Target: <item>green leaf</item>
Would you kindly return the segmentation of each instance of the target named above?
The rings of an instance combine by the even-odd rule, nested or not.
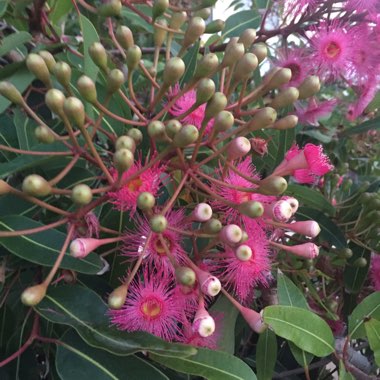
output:
[[[260,23],[261,17],[257,11],[251,10],[246,10],[234,14],[227,19],[223,33],[221,37],[223,40],[230,37],[239,36],[244,30],[248,28],[252,28],[256,29]]]
[[[6,11],[9,1],[10,0],[0,0],[0,17],[2,17]]]
[[[60,0],[58,1],[57,1],[50,14],[49,15],[49,19],[52,23],[53,25],[57,25],[57,24],[61,19],[62,18],[70,13],[73,7],[73,2],[70,0]]]
[[[178,356],[191,355],[197,352],[195,348],[188,346],[166,342],[150,334],[143,332],[136,332],[130,333],[118,330],[114,327],[110,327],[110,320],[107,315],[108,309],[107,305],[103,302],[100,296],[90,289],[76,285],[71,286],[66,285],[53,288],[50,287],[47,295],[35,309],[44,317],[51,322],[69,325],[74,328],[85,341],[91,346],[105,350],[116,355],[129,355],[141,351],[147,351],[161,354],[162,355]]]
[[[304,131],[300,133],[300,134],[309,136],[325,144],[330,143],[332,139],[332,137],[331,133],[329,134],[323,133],[317,130],[313,129],[312,130]]]
[[[278,295],[279,305],[293,306],[309,310],[307,302],[303,294],[299,288],[287,277],[280,271],[277,276]]]
[[[28,42],[32,39],[32,36],[28,33],[24,31],[19,31],[19,32],[11,34],[3,38],[0,45],[0,57],[8,53],[12,50],[16,49],[21,45],[23,45]]]
[[[293,342],[289,342],[289,346],[292,353],[294,357],[298,364],[304,368],[308,366],[315,356],[310,353],[305,351],[296,346]]]
[[[327,199],[318,191],[314,189],[304,186],[293,184],[289,184],[285,194],[290,196],[294,196],[296,198],[305,205],[309,207],[326,213],[332,217],[335,213],[335,209]]]
[[[321,357],[326,356],[334,351],[334,338],[330,328],[325,321],[315,314],[310,311],[296,307],[274,305],[276,306],[269,306],[265,308],[263,317],[265,322],[273,329],[276,334],[294,343],[300,348],[317,356]]]
[[[378,366],[380,366],[380,321],[372,318],[364,323],[366,332],[368,339],[369,344],[371,348],[374,353],[375,361]]]
[[[180,372],[203,377],[209,380],[255,380],[256,376],[248,365],[236,357],[220,351],[215,351],[203,348],[198,348],[198,353],[192,356],[176,358],[167,356],[165,357],[160,355],[154,354],[150,356],[153,360],[163,365]]]
[[[66,234],[53,229],[44,231],[30,235],[25,235],[14,237],[1,238],[0,244],[17,256],[34,263],[45,266],[53,266],[66,238]],[[70,269],[81,273],[92,274],[96,274],[102,269],[103,265],[98,255],[91,253],[83,259],[77,259],[71,256],[66,252],[60,267],[66,269]],[[5,231],[13,231],[34,228],[43,226],[43,224],[23,216],[17,215],[10,215],[0,217],[0,230]]]
[[[280,131],[279,130],[278,136],[279,142],[277,150],[277,154],[275,164],[278,165],[282,162],[284,158],[286,153],[292,145],[294,143],[295,137],[295,133],[294,128],[290,128],[292,129],[288,129]]]
[[[367,319],[372,318],[380,320],[380,291],[373,293],[365,298],[353,311],[351,315],[348,320],[348,332],[352,339],[356,339],[365,337],[366,333],[364,323]]]
[[[34,131],[35,127],[34,122],[18,109],[14,109],[14,117],[13,121],[15,126],[18,138],[19,144],[20,149],[29,150],[31,149],[31,146],[39,144],[35,136]]]
[[[354,376],[349,372],[346,371],[344,364],[345,363],[341,360],[339,363],[339,380],[356,380]]]
[[[153,33],[153,26],[146,21],[141,17],[136,17],[136,13],[132,11],[125,7],[124,6],[121,12],[122,17],[126,19],[129,23],[142,29],[149,33]],[[144,12],[144,8],[140,5],[135,6],[146,14],[152,13],[148,9],[148,12],[146,7]]]
[[[340,134],[340,136],[344,136],[342,137],[349,136],[355,134],[361,134],[373,129],[375,130],[380,128],[380,117],[366,121],[359,125],[352,128],[347,129]]]
[[[111,354],[105,351],[88,346],[73,330],[69,330],[59,341],[63,343],[57,345],[56,362],[57,370],[62,380],[70,380],[74,379],[89,380],[114,380],[123,379],[127,376],[128,380],[153,379],[161,380],[165,379],[169,380],[169,378],[156,368],[146,361],[134,355],[127,356],[122,358]]]
[[[257,376],[258,380],[270,380],[272,379],[277,357],[277,343],[276,336],[270,329],[266,329],[263,333],[259,335],[256,354],[256,360]]]
[[[197,41],[185,55],[183,59],[186,69],[184,74],[180,81],[180,86],[181,88],[184,83],[190,82],[189,81],[193,76],[197,63],[197,58],[199,50],[200,45],[200,41]]]

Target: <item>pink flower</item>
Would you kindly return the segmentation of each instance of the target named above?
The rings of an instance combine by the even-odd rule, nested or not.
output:
[[[155,196],[156,196],[159,190],[162,179],[162,176],[164,172],[164,167],[159,164],[157,164],[145,170],[137,177],[123,186],[123,187],[116,191],[108,193],[111,203],[115,205],[118,210],[125,211],[130,211],[131,216],[135,213],[137,200],[140,193],[145,192],[149,192]],[[140,158],[130,169],[123,173],[122,179],[125,180],[140,170],[143,166]],[[111,172],[114,178],[118,178],[118,172],[112,168]]]
[[[100,225],[97,216],[92,212],[88,212],[82,219],[73,221],[68,223],[68,229],[73,223],[75,226],[74,232],[71,239],[81,238],[79,237],[89,238],[94,237],[99,238],[99,229]]]
[[[178,338],[180,334],[178,323],[183,321],[182,303],[178,299],[175,294],[171,278],[165,273],[161,271],[148,273],[145,269],[142,278],[136,276],[129,287],[128,292],[128,296],[122,309],[109,311],[111,322],[116,325],[118,329],[129,331],[144,331],[162,338],[168,341]]]
[[[373,14],[377,12],[377,5],[379,8],[378,0],[348,0],[346,4],[346,8],[351,11],[355,11],[359,13],[363,12],[367,12],[371,14]]]
[[[139,258],[142,253],[144,255],[145,263],[154,268],[161,268],[173,274],[174,269],[170,261],[165,252],[165,249],[159,238],[159,234],[151,232],[149,222],[145,216],[136,215],[134,219],[136,222],[136,229],[126,233],[122,248],[122,251],[124,255],[134,260]],[[162,234],[167,247],[178,264],[185,264],[187,256],[181,245],[182,237],[179,233],[174,232],[167,228]],[[189,227],[184,221],[184,215],[182,210],[168,212],[166,216],[168,223],[168,227],[185,229]],[[148,234],[151,234],[151,238],[147,240]]]
[[[329,116],[335,107],[337,103],[337,99],[326,100],[328,101],[317,102],[316,98],[312,97],[309,100],[307,107],[302,106],[299,102],[295,105],[296,110],[296,114],[298,117],[300,124],[317,126],[319,125],[318,120],[325,117]]]
[[[376,291],[380,291],[380,254],[372,254],[371,260],[370,271],[370,275],[373,286]]]
[[[177,117],[184,113],[192,107],[196,101],[196,90],[190,90],[178,98],[174,105],[170,108],[169,113],[175,117]],[[180,119],[181,123],[191,124],[195,126],[200,130],[202,122],[205,114],[206,102],[198,107],[193,111],[185,117]],[[180,88],[178,84],[174,88],[174,89],[170,94],[171,99],[180,92]],[[208,122],[205,133],[209,133],[213,125],[213,118]]]
[[[311,60],[315,65],[318,73],[327,79],[334,79],[341,75],[346,75],[352,68],[352,62],[354,50],[354,46],[352,42],[352,34],[347,26],[336,21],[330,23],[322,22],[319,27],[313,29],[314,34],[311,38],[311,43],[314,50],[312,54]]]
[[[293,145],[291,149],[286,153],[285,158],[279,166],[274,170],[273,175],[282,176],[291,175],[300,183],[314,183],[318,176],[324,175],[335,167],[331,164],[327,156],[323,152],[323,147],[312,144],[306,144],[304,148],[300,150],[297,145]]]

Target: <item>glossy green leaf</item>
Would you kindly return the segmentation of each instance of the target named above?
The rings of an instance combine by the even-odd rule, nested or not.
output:
[[[193,76],[196,67],[198,54],[200,45],[200,41],[197,41],[188,51],[185,55],[183,59],[184,63],[185,63],[186,69],[184,74],[180,81],[180,87],[182,87],[184,83],[187,83]]]
[[[223,33],[221,37],[223,40],[230,37],[239,36],[245,29],[250,28],[256,28],[259,26],[261,18],[257,11],[251,10],[245,10],[247,11],[242,11],[234,14],[227,19]]]
[[[15,129],[16,129],[20,149],[29,150],[31,149],[31,146],[39,144],[35,136],[34,131],[36,126],[34,122],[18,109],[14,109],[14,116],[13,120]]]
[[[155,361],[161,364],[177,371],[193,375],[200,376],[209,380],[255,380],[256,376],[249,366],[236,357],[224,352],[211,350],[203,348],[198,348],[198,353],[194,355],[186,357],[172,357],[153,354],[149,357]]]
[[[277,357],[277,342],[276,335],[270,329],[266,329],[259,337],[257,346],[256,355],[256,362],[257,376],[258,380],[270,380],[272,379]]]
[[[154,336],[144,332],[137,332],[129,333],[124,331],[120,331],[110,325],[110,320],[107,314],[108,310],[107,306],[103,301],[100,296],[90,289],[76,285],[70,286],[65,285],[54,288],[50,288],[46,296],[36,308],[39,313],[45,318],[52,322],[69,325],[74,328],[85,341],[90,345],[107,351],[116,355],[127,355],[142,351],[148,351],[158,353],[162,355],[179,356],[192,355],[198,351],[192,347],[179,344],[174,344],[166,342]]]
[[[339,363],[339,380],[356,380],[354,376],[349,372],[346,371],[344,364],[345,363],[341,360]]]
[[[335,213],[335,209],[325,197],[318,191],[314,189],[304,186],[292,184],[289,184],[287,189],[285,193],[286,195],[293,196],[299,200],[301,204],[307,205],[307,207],[322,211],[326,213],[332,217]]]
[[[349,135],[364,133],[372,129],[379,129],[380,127],[380,118],[376,118],[374,119],[368,120],[357,126],[350,128],[347,129],[341,133],[341,136],[351,136]]]
[[[279,304],[282,305],[293,306],[309,310],[307,302],[303,294],[299,288],[286,276],[280,271],[277,276],[277,287]]]
[[[122,358],[104,351],[88,346],[73,330],[69,330],[59,341],[63,343],[57,345],[56,362],[57,370],[62,380],[71,380],[75,379],[88,380],[117,380],[127,378],[130,380],[151,379],[164,380],[169,378],[151,364],[144,360],[134,355],[127,356]]]
[[[17,256],[34,263],[45,266],[53,266],[66,238],[65,233],[51,229],[34,234],[22,236],[2,238],[0,240],[1,245]],[[70,269],[81,273],[92,274],[96,274],[102,269],[103,265],[98,255],[93,253],[82,259],[77,259],[71,256],[66,252],[60,267],[66,269]],[[11,231],[27,229],[43,226],[41,223],[20,215],[10,215],[0,217],[0,230],[5,231]]]
[[[371,348],[374,353],[375,361],[378,366],[380,366],[380,321],[372,318],[364,323],[367,336],[369,344]]]
[[[296,307],[276,305],[265,307],[263,316],[264,320],[274,331],[278,335],[292,342],[302,349],[315,355],[320,357],[328,355],[334,351],[334,338],[330,328],[325,321],[311,311]]]
[[[289,347],[295,359],[299,365],[303,367],[303,368],[308,366],[310,364],[314,357],[314,355],[301,349],[293,343],[294,342],[289,341]]]
[[[130,24],[140,28],[141,29],[149,33],[153,33],[153,26],[146,21],[141,17],[136,17],[136,13],[135,13],[127,8],[128,7],[123,7],[121,14]],[[151,11],[145,7],[137,4],[137,8],[143,11],[143,13],[145,9],[145,14],[147,14],[151,13]]]
[[[0,0],[0,17],[2,17],[6,11],[9,1],[10,0]]]
[[[352,339],[356,339],[365,337],[366,333],[364,323],[368,318],[372,318],[380,320],[380,291],[373,293],[365,298],[353,311],[348,321],[348,332]]]
[[[20,46],[28,42],[32,39],[32,37],[30,33],[23,31],[19,31],[21,32],[14,33],[7,36],[2,39],[0,46],[0,57],[10,52],[11,50],[16,49]]]
[[[290,128],[292,129],[289,129],[278,131],[278,139],[279,143],[278,143],[276,159],[275,164],[276,166],[280,164],[283,160],[287,151],[288,151],[293,144],[295,140],[295,132],[294,128]]]
[[[53,8],[50,14],[49,15],[49,20],[53,23],[51,24],[57,25],[57,24],[62,18],[66,16],[72,11],[73,7],[73,2],[70,0],[59,0]]]

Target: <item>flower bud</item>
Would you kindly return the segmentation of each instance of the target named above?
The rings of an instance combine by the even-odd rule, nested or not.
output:
[[[108,60],[107,53],[103,45],[99,42],[94,42],[89,48],[89,54],[94,63],[103,71],[107,71],[107,64]]]
[[[249,239],[249,236],[247,232],[246,231],[242,231],[242,237],[240,241],[239,240],[239,244],[243,244],[245,242]]]
[[[18,90],[12,83],[5,81],[1,81],[0,84],[0,94],[6,98],[13,103],[18,105],[22,105],[24,101],[22,96],[20,92]]]
[[[51,86],[50,72],[44,60],[40,55],[32,53],[31,53],[27,56],[26,61],[26,65],[29,71],[33,74],[48,87],[50,88]]]
[[[4,180],[0,180],[0,195],[8,194],[11,190],[11,188]]]
[[[188,26],[185,32],[184,38],[182,43],[182,47],[185,48],[189,46],[195,42],[202,34],[204,34],[206,27],[205,21],[202,18],[198,17],[194,17],[189,21]]]
[[[125,80],[124,75],[122,71],[118,69],[114,69],[109,72],[109,73],[107,77],[107,91],[112,94],[113,93],[119,90],[120,88],[123,84]]]
[[[71,78],[72,71],[70,66],[65,62],[58,62],[54,65],[53,70],[53,72],[58,81],[61,85],[65,87],[69,87]]]
[[[281,68],[277,70],[276,70],[274,74],[273,75],[269,75],[269,79],[266,84],[265,87],[266,90],[270,90],[272,89],[279,88],[284,85],[288,83],[291,79],[292,75],[292,71],[288,68]]]
[[[161,141],[165,140],[166,136],[165,129],[166,129],[164,124],[160,121],[156,120],[149,123],[147,130],[149,137],[156,141]]]
[[[355,267],[359,268],[363,268],[367,266],[368,262],[365,257],[361,257],[357,259],[353,262],[352,266],[353,265]]]
[[[228,111],[223,110],[216,115],[214,119],[213,129],[218,132],[223,132],[228,130],[233,126],[234,122],[234,117],[232,113]]]
[[[248,201],[241,203],[238,207],[238,211],[242,214],[251,218],[254,218],[262,216],[264,212],[264,208],[262,203],[257,201]]]
[[[286,107],[293,104],[298,98],[299,94],[299,92],[297,88],[293,87],[288,87],[282,91],[271,101],[270,106],[275,109],[278,109]]]
[[[138,145],[142,142],[143,138],[143,134],[142,133],[139,129],[135,128],[132,128],[128,130],[127,135],[132,138],[135,142],[136,145]]]
[[[213,318],[209,315],[207,311],[203,309],[201,313],[196,313],[192,327],[194,332],[195,330],[200,336],[205,338],[210,336],[214,333],[215,329],[215,322]]]
[[[320,91],[320,81],[318,76],[308,76],[302,83],[298,88],[299,92],[299,98],[300,100],[308,98],[313,96]]]
[[[187,267],[177,267],[175,270],[175,274],[177,282],[182,285],[190,287],[193,287],[197,279],[196,274],[191,268]]]
[[[212,118],[226,107],[227,103],[227,99],[225,95],[223,93],[219,92],[215,92],[215,93],[212,97],[208,102],[206,106],[204,119],[206,120],[210,120]]]
[[[220,232],[222,228],[222,223],[217,219],[213,218],[204,223],[204,224],[202,227],[202,231],[207,234],[216,234]]]
[[[217,1],[218,0],[203,0],[199,5],[192,9],[195,10],[199,10],[204,8],[213,7]]]
[[[64,112],[70,120],[72,120],[78,127],[82,127],[84,125],[85,121],[85,112],[83,103],[78,98],[72,97],[68,97],[68,98],[64,100],[63,108]]]
[[[247,126],[246,125],[247,130],[256,130],[268,127],[274,123],[277,117],[277,113],[273,108],[269,107],[265,107],[261,109],[253,116],[253,117],[249,123],[248,121]]]
[[[128,287],[123,284],[123,285],[119,286],[118,288],[114,289],[108,297],[108,305],[111,309],[116,310],[118,310],[122,308],[126,300],[128,292]]]
[[[195,12],[194,11],[194,16],[199,17],[200,17],[206,21],[207,20],[210,18],[212,12],[211,8],[204,8],[199,10]]]
[[[55,89],[51,89],[46,93],[45,98],[45,102],[49,109],[54,113],[61,116],[63,113],[63,107],[65,100],[65,96],[62,91]]]
[[[151,230],[156,233],[161,233],[165,231],[167,227],[168,223],[168,222],[165,216],[161,215],[155,215],[153,216],[152,216],[149,222],[150,224]]]
[[[319,225],[316,221],[308,220],[310,221],[300,221],[289,224],[286,225],[285,228],[292,231],[309,237],[314,238],[320,234],[321,230],[321,229]]]
[[[70,255],[76,258],[80,258],[81,259],[85,257],[95,250],[95,249],[104,244],[104,242],[102,239],[86,238],[77,238],[72,241],[69,248],[70,252]]]
[[[231,40],[226,47],[221,65],[223,66],[221,67],[228,67],[233,65],[234,64],[244,56],[245,50],[244,45],[241,43],[236,42],[232,40]]]
[[[140,210],[145,211],[153,209],[153,208],[155,205],[155,199],[153,195],[149,192],[144,192],[140,193],[137,199],[137,206]]]
[[[83,75],[78,79],[77,83],[77,87],[79,92],[83,97],[85,100],[91,103],[95,103],[97,100],[97,93],[95,84],[92,79],[87,76]]]
[[[127,170],[133,165],[134,161],[134,157],[133,153],[129,150],[124,148],[125,149],[120,149],[115,152],[113,157],[113,161],[115,166],[119,172],[123,172]]]
[[[242,231],[240,227],[234,224],[230,224],[225,226],[221,229],[221,230],[219,235],[221,240],[225,243],[228,244],[235,244],[239,243],[242,237]]]
[[[293,215],[291,206],[290,205],[287,201],[283,200],[280,200],[269,206],[271,210],[270,215],[275,221],[282,222],[287,222],[291,217]]]
[[[214,297],[220,292],[221,288],[221,284],[218,278],[217,278],[209,273],[199,269],[196,272],[197,277],[201,288],[202,293],[210,296]]]
[[[64,270],[66,269],[62,270],[62,275],[63,279],[66,284],[72,284],[76,283],[77,279],[77,273],[71,270]]]
[[[173,142],[176,147],[183,148],[197,141],[199,137],[199,132],[197,128],[193,125],[189,124],[187,124],[182,126],[182,127],[177,134],[173,137]]]
[[[280,130],[284,130],[293,128],[297,125],[298,121],[298,117],[295,115],[288,115],[278,120],[273,124],[272,128],[275,129]]]
[[[184,13],[183,11],[181,12],[173,12],[169,23],[169,27],[174,30],[176,30],[180,29],[180,28],[186,20],[187,19],[187,15],[185,11]]]
[[[282,249],[288,252],[290,252],[300,257],[302,257],[308,259],[313,259],[318,256],[319,252],[319,248],[315,244],[310,242],[302,244],[290,246],[288,246],[272,242],[271,243],[271,244],[278,248]]]
[[[264,323],[261,314],[255,311],[245,307],[241,306],[239,310],[241,314],[252,330],[259,334],[266,330],[268,326]]]
[[[27,176],[24,180],[22,184],[22,191],[29,195],[37,197],[43,197],[49,195],[51,192],[51,186],[44,178],[39,175],[35,174],[34,174]]]
[[[47,288],[45,284],[39,284],[34,286],[26,288],[21,295],[21,301],[24,305],[29,306],[35,306],[41,302],[44,297],[45,297]]]
[[[120,16],[122,8],[122,4],[120,0],[109,0],[109,1],[100,5],[99,10],[99,15],[105,17]]]
[[[256,31],[255,29],[247,28],[249,29],[245,29],[240,36],[238,42],[243,44],[245,48],[246,49],[250,48],[256,38]]]
[[[153,4],[152,13],[152,17],[153,21],[158,17],[162,15],[165,12],[169,5],[169,0],[155,0]]]
[[[163,81],[164,85],[169,86],[171,86],[178,82],[179,80],[183,75],[185,71],[185,65],[182,59],[178,57],[173,57],[167,61],[164,70],[163,77]]]
[[[277,176],[270,176],[260,181],[260,185],[256,192],[258,192],[262,193],[260,194],[271,195],[279,195],[283,193],[287,188],[287,182],[283,177]]]
[[[142,56],[142,52],[139,46],[135,45],[131,46],[133,47],[128,48],[127,52],[126,63],[129,71],[133,71],[137,68]]]
[[[268,54],[268,50],[266,45],[263,43],[257,43],[253,45],[251,51],[257,57],[259,64],[266,58]]]
[[[157,47],[161,47],[165,41],[167,36],[167,31],[161,28],[155,26],[154,29],[154,46]],[[168,26],[166,19],[161,19],[156,22],[156,23],[162,26],[167,28]]]
[[[235,250],[235,255],[237,259],[244,262],[244,261],[248,261],[252,258],[253,252],[252,254],[252,249],[247,245],[243,245],[245,244],[241,245]]]
[[[127,149],[134,153],[136,149],[136,144],[133,138],[129,136],[127,136],[123,135],[125,136],[120,136],[116,141],[115,145],[115,149],[116,151],[122,149]]]
[[[73,187],[72,191],[71,198],[74,203],[80,206],[86,205],[90,203],[92,200],[93,196],[91,190],[91,189],[88,185],[84,184],[79,184]]]
[[[292,210],[292,214],[294,215],[297,211],[299,206],[299,203],[297,199],[293,197],[285,196],[280,199],[287,201],[289,204]]]
[[[192,217],[194,221],[201,222],[205,222],[211,219],[213,212],[212,207],[205,203],[199,203],[194,209],[192,213]]]
[[[127,50],[134,45],[134,40],[132,31],[127,27],[125,26],[119,26],[116,30],[115,36],[120,45],[124,48],[123,49]]]
[[[39,51],[38,53],[43,59],[50,72],[53,72],[54,67],[56,63],[54,56],[48,51],[44,50],[43,51]]]
[[[256,56],[252,53],[246,53],[237,63],[235,69],[233,77],[233,80],[237,82],[238,81],[242,81],[248,79],[252,74],[257,67],[258,65],[258,60]]]
[[[215,93],[215,84],[212,79],[206,78],[204,78],[199,81],[196,92],[196,103],[198,104],[202,104],[208,102]]]
[[[227,159],[229,160],[233,160],[244,157],[250,150],[251,149],[251,145],[250,141],[246,138],[241,136],[242,137],[237,137],[231,141],[228,145],[227,150]]]
[[[51,130],[47,126],[41,125],[36,128],[34,132],[35,132],[35,136],[39,142],[47,144],[53,143],[55,140],[55,138]]]
[[[178,120],[174,119],[168,121],[165,127],[166,134],[172,139],[179,131],[181,129],[182,125]]]
[[[207,24],[205,29],[205,33],[208,34],[212,34],[217,33],[223,30],[225,26],[225,22],[224,21],[220,19],[216,19]]]
[[[217,68],[219,64],[218,58],[216,54],[214,53],[208,53],[203,56],[197,63],[197,65],[194,74],[194,78],[202,78],[207,77],[213,73]]]

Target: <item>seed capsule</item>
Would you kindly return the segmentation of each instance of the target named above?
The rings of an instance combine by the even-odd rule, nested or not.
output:
[[[160,16],[165,12],[169,5],[169,0],[155,0],[153,5],[152,12],[152,16],[153,20]]]
[[[113,158],[114,164],[118,171],[121,173],[127,170],[132,166],[134,162],[134,158],[133,154],[130,150],[126,149],[120,149],[114,153],[114,157]]]
[[[166,217],[162,215],[154,215],[150,220],[150,226],[152,231],[157,233],[161,233],[165,231],[167,227],[168,223]]]
[[[129,71],[133,71],[137,68],[142,56],[142,52],[139,46],[135,45],[129,48],[128,48],[127,52],[126,63]]]
[[[120,16],[122,8],[122,4],[120,0],[110,0],[106,3],[103,3],[99,8],[99,14],[104,17]]]
[[[189,124],[187,124],[182,126],[182,127],[177,134],[173,137],[173,142],[176,147],[183,148],[197,141],[199,137],[199,132],[197,128],[193,125]]]
[[[187,29],[185,33],[184,38],[182,43],[182,47],[185,48],[189,46],[195,42],[202,34],[204,34],[206,27],[205,21],[202,18],[198,17],[193,17],[189,22]]]
[[[115,145],[115,149],[116,151],[122,149],[127,149],[134,153],[136,149],[136,145],[135,141],[132,137],[123,135],[125,136],[120,136],[116,141]]]
[[[84,125],[85,121],[85,112],[83,103],[77,98],[73,97],[68,97],[70,98],[65,99],[63,107],[63,109],[68,118],[74,122],[78,127],[82,127]]]
[[[55,89],[51,89],[46,93],[45,98],[45,102],[49,109],[53,112],[58,115],[62,115],[63,113],[63,106],[66,98],[65,97],[62,91]]]

